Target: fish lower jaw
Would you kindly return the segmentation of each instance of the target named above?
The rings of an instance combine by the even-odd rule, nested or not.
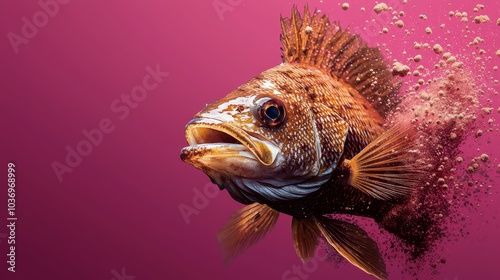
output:
[[[205,143],[192,145],[186,147],[181,150],[181,159],[186,162],[193,160],[201,160],[204,158],[219,158],[235,156],[236,157],[242,157],[250,158],[256,160],[255,156],[242,144],[228,143]]]
[[[197,144],[186,147],[181,150],[181,159],[185,162],[203,171],[208,170],[215,171],[226,174],[230,174],[238,176],[244,175],[247,176],[259,169],[261,165],[259,161],[251,151],[241,144],[227,143],[206,143],[202,144]]]

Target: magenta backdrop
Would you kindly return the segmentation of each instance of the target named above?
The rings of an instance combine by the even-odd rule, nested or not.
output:
[[[296,279],[285,272],[300,264],[292,245],[289,218],[283,216],[274,231],[263,241],[226,267],[214,236],[232,212],[240,207],[226,192],[214,193],[206,175],[179,161],[179,151],[185,144],[183,126],[207,103],[221,97],[260,72],[280,63],[279,15],[289,16],[292,3],[301,6],[307,1],[258,1],[224,0],[184,1],[74,1],[36,0],[22,1],[4,0],[0,5],[1,95],[1,179],[7,181],[7,162],[14,161],[17,175],[16,273],[7,271],[7,187],[2,183],[0,194],[0,279],[137,279]],[[350,1],[350,10],[342,11],[340,1],[308,1],[311,8],[318,7],[333,18],[361,32],[370,45],[382,44],[392,52],[392,57],[403,61],[420,52],[424,57],[424,65],[433,66],[439,58],[431,52],[413,49],[413,41],[438,42],[454,53],[474,56],[467,43],[479,36],[486,40],[481,45],[492,58],[486,61],[489,76],[499,79],[498,72],[490,71],[500,60],[493,52],[498,48],[500,6],[494,1],[483,1],[486,9],[473,13],[477,1],[463,1],[449,5],[446,1],[386,1],[397,12],[403,10],[405,27],[400,29],[390,24],[392,15],[374,15],[375,1]],[[447,260],[434,279],[498,279],[500,229],[497,217],[500,211],[497,174],[491,174],[494,191],[477,213],[471,213],[470,236],[450,243],[443,253]],[[320,262],[318,266],[311,265],[301,279],[373,279],[352,266],[343,265],[338,269],[328,262]],[[403,264],[390,259],[389,271],[395,280],[411,275],[401,274]],[[468,24],[447,15],[450,10],[467,11],[469,20]],[[491,137],[493,144],[481,148],[495,158],[499,157],[496,137]],[[479,25],[472,23],[473,16],[486,13],[492,21]],[[88,155],[79,158],[66,158],[75,148]],[[191,207],[195,214],[185,218],[178,209]],[[54,170],[54,164],[67,165],[58,176]],[[467,24],[472,32],[465,39],[463,31]],[[85,132],[96,139],[89,147]],[[207,190],[206,200],[193,198]],[[382,27],[389,27],[388,34],[378,35]],[[434,30],[430,36],[423,31],[428,25]],[[496,109],[500,104],[496,96],[491,95]],[[132,94],[140,101],[126,100]],[[419,14],[425,14],[428,19],[418,19]]]

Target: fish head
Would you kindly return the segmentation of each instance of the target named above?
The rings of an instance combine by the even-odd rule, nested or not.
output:
[[[189,146],[181,150],[181,160],[203,171],[222,189],[227,189],[233,198],[243,203],[257,202],[264,203],[272,201],[300,198],[316,190],[329,179],[331,168],[325,166],[325,162],[321,155],[321,135],[317,126],[318,117],[314,112],[310,101],[305,95],[295,91],[301,90],[293,85],[301,82],[282,71],[270,69],[241,86],[222,99],[208,105],[187,124],[185,134]],[[280,85],[287,85],[286,91]],[[339,136],[344,140],[345,136]]]

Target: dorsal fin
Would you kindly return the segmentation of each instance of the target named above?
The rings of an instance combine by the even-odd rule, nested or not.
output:
[[[290,19],[281,17],[281,28],[282,56],[283,62],[305,64],[317,67],[329,73],[332,77],[342,80],[363,95],[383,117],[398,103],[395,97],[399,89],[400,83],[396,81],[389,67],[378,48],[370,48],[362,40],[359,35],[350,34],[347,30],[342,30],[338,23],[331,24],[327,15],[320,16],[316,10],[311,16],[307,4],[302,17],[294,5]]]

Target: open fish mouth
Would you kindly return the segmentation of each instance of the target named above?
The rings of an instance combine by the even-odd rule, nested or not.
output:
[[[279,152],[279,148],[268,140],[258,135],[230,125],[226,123],[213,119],[198,118],[191,121],[186,127],[186,139],[189,145],[181,150],[181,160],[192,165],[199,165],[200,163],[219,160],[218,161],[242,159],[257,161],[266,166],[268,166],[274,163]]]

